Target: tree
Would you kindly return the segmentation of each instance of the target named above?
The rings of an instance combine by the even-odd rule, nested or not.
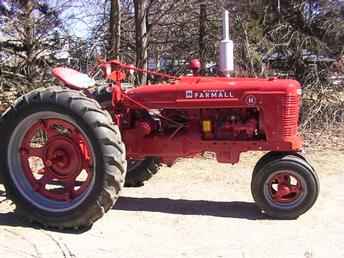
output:
[[[110,17],[110,29],[109,52],[110,58],[118,59],[119,57],[120,44],[121,30],[121,13],[120,0],[111,0]]]
[[[49,6],[48,1],[27,0],[11,1],[11,12],[6,13],[3,18],[3,24],[0,30],[2,37],[0,41],[0,51],[2,55],[7,57],[5,62],[1,63],[1,70],[2,74],[1,79],[4,85],[10,85],[22,88],[40,86],[45,82],[51,80],[49,71],[50,67],[54,62],[54,55],[59,48],[59,31],[58,29],[61,25],[58,12]]]
[[[140,68],[147,69],[148,67],[148,33],[147,29],[148,17],[147,13],[148,11],[148,0],[134,0],[135,14],[135,26],[136,38],[135,36],[136,42],[136,66]],[[146,74],[139,74],[139,84],[145,84],[147,80]]]
[[[200,18],[199,37],[199,55],[201,62],[202,66],[202,70],[205,70],[206,66],[206,48],[205,39],[206,35],[207,19],[207,7],[205,4],[201,4],[200,7]]]

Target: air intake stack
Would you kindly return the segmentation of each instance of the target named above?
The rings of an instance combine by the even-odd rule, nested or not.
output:
[[[234,71],[234,45],[232,40],[230,40],[229,29],[229,12],[225,9],[223,16],[223,39],[220,44],[220,53],[219,68],[220,72],[224,74],[225,76],[229,77],[232,71]]]

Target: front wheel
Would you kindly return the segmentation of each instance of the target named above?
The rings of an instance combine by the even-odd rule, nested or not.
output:
[[[319,192],[319,184],[317,176],[315,172],[310,165],[305,162],[305,160],[297,156],[291,155],[285,155],[272,160],[261,167],[252,175],[251,189],[253,197],[259,207],[268,215],[282,219],[295,219],[310,209],[317,199]]]
[[[56,88],[49,88],[31,92],[18,99],[13,107],[8,110],[2,117],[1,132],[5,140],[1,147],[4,154],[2,161],[2,167],[7,195],[16,205],[16,211],[25,218],[31,221],[35,221],[46,226],[62,228],[73,228],[88,227],[112,207],[124,182],[124,174],[126,170],[125,151],[118,128],[113,124],[109,116],[97,103],[78,92]]]

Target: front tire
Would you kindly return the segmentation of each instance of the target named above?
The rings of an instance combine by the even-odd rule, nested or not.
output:
[[[15,104],[4,113],[1,123],[1,133],[6,141],[1,146],[1,150],[4,155],[1,164],[7,196],[15,203],[17,213],[28,220],[37,222],[45,226],[56,227],[60,229],[89,227],[114,205],[123,184],[126,170],[125,151],[118,128],[114,125],[106,112],[102,110],[98,103],[78,92],[59,88],[48,88],[34,91],[18,99]]]
[[[273,159],[262,166],[252,175],[251,189],[253,197],[257,205],[269,216],[282,219],[295,219],[310,209],[314,204],[317,199],[319,192],[319,183],[317,175],[310,165],[301,157],[293,155],[283,155]]]

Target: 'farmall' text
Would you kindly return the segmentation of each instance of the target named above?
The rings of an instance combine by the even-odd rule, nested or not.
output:
[[[190,99],[209,99],[228,98],[234,98],[234,97],[231,91],[221,90],[207,90],[199,91],[187,90],[185,93],[185,98]]]

